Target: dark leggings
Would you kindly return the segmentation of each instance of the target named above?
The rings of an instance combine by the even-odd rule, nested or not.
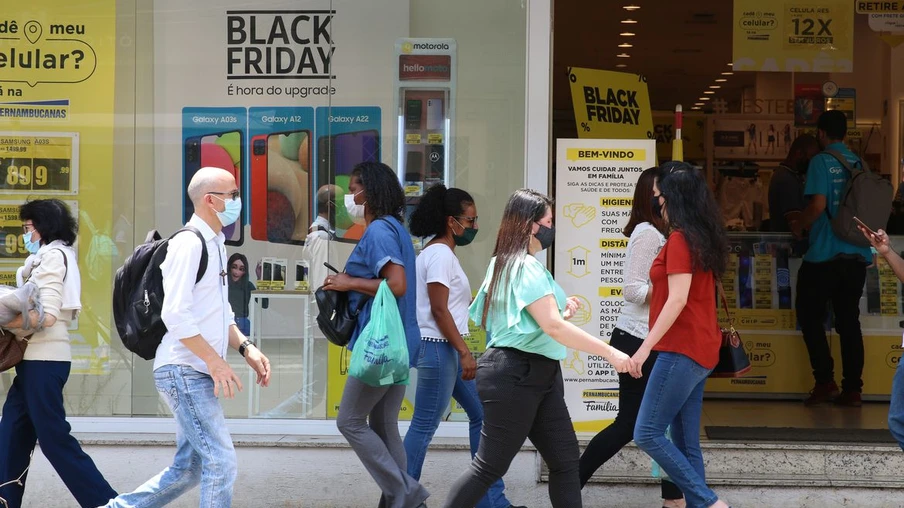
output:
[[[460,508],[473,507],[484,495],[491,484],[503,476],[528,436],[549,468],[549,496],[553,508],[582,508],[580,484],[578,474],[579,446],[564,398],[564,389],[560,362],[538,355],[507,348],[491,348],[478,360],[477,389],[484,408],[484,419],[478,451],[470,466],[451,487],[449,496],[443,505],[447,508]]]
[[[582,488],[598,469],[633,439],[634,430],[646,386],[657,356],[657,352],[652,352],[642,368],[642,376],[639,380],[625,373],[619,375],[619,411],[613,423],[598,433],[589,443],[580,459],[579,474]],[[636,352],[644,341],[618,328],[614,328],[609,345],[631,356]],[[662,498],[667,499],[682,499],[683,495],[678,487],[667,479],[662,479]]]

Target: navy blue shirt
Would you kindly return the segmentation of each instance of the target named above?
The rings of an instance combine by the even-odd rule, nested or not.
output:
[[[416,290],[417,286],[415,254],[411,238],[400,221],[390,216],[386,216],[369,224],[358,244],[348,258],[345,270],[352,277],[371,279],[381,278],[380,273],[386,263],[392,262],[405,268],[407,287],[405,294],[396,300],[406,332],[410,366],[415,368],[420,342],[420,332],[416,314]],[[357,308],[362,297],[368,300],[359,315],[357,325],[347,349],[352,350],[361,332],[369,321],[374,298],[352,291],[348,294],[350,308]]]

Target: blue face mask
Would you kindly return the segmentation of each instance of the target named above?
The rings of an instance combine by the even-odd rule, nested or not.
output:
[[[33,231],[29,231],[23,235],[24,245],[27,251],[31,254],[36,254],[40,247],[40,240],[32,241]]]
[[[225,210],[222,212],[216,212],[218,218],[224,227],[228,226],[236,222],[240,215],[242,207],[241,198],[239,197],[229,200],[225,200],[216,196],[219,199],[225,202]]]

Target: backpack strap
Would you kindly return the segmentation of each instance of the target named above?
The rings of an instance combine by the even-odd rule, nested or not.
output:
[[[869,172],[870,170],[868,166],[865,161],[861,158],[859,158],[859,165],[862,166],[858,169],[853,167],[844,155],[840,152],[836,150],[832,149],[826,149],[822,152],[829,155],[836,159],[846,169],[852,174],[857,171],[864,171]]]
[[[206,271],[208,263],[208,254],[206,246],[206,242],[202,234],[199,229],[192,225],[186,224],[185,226],[174,233],[169,239],[173,238],[180,233],[189,231],[194,233],[201,242],[202,248],[201,257],[195,283],[196,284],[200,281]]]

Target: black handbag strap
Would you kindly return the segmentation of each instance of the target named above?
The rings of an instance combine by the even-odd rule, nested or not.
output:
[[[715,285],[721,301],[724,310],[728,319],[730,331],[735,334],[734,320],[732,315],[728,308],[727,301],[725,294],[724,288],[720,280],[716,280]]]

